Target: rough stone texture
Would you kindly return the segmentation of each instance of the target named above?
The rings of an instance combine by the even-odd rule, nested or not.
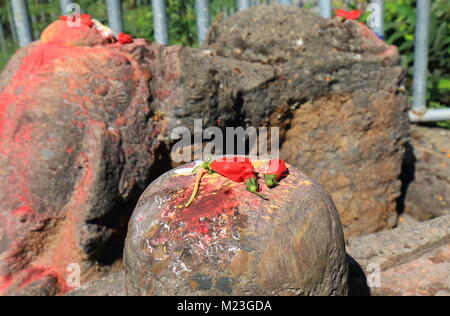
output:
[[[394,295],[409,296],[450,296],[450,245],[437,249],[426,255],[420,258],[394,268],[381,272],[381,287],[372,289],[372,295],[377,296],[390,296]]]
[[[169,167],[156,161],[170,162],[167,153],[173,142],[169,138],[173,126],[193,127],[193,118],[202,118],[204,127],[249,126],[279,126],[284,140],[283,153],[287,159],[314,177],[332,193],[342,217],[347,235],[355,235],[393,226],[396,221],[395,200],[399,193],[398,177],[404,142],[408,133],[405,95],[401,87],[402,71],[396,50],[380,41],[364,26],[353,21],[325,20],[303,10],[281,6],[262,6],[238,14],[214,26],[203,49],[174,46],[165,47],[140,40],[131,45],[108,44],[88,27],[67,31],[61,23],[52,25],[43,35],[43,40],[23,48],[16,54],[0,77],[0,221],[0,293],[18,293],[31,284],[58,284],[42,291],[49,293],[67,290],[64,283],[68,263],[81,262],[84,277],[93,276],[98,264],[109,263],[120,255],[126,223],[136,200],[148,183]]]
[[[126,286],[128,295],[345,295],[347,291],[347,269],[342,229],[336,209],[328,194],[318,185],[289,165],[289,175],[272,191],[261,185],[261,191],[270,201],[264,200],[246,191],[244,184],[233,182],[217,174],[203,176],[199,197],[189,208],[183,207],[192,192],[195,175],[177,175],[175,170],[166,173],[150,185],[141,197],[130,221],[124,253],[126,272]],[[264,165],[261,161],[254,161],[261,171]]]
[[[446,216],[423,223],[409,224],[393,230],[358,238],[351,238],[347,247],[350,271],[349,280],[349,295],[388,295],[450,296],[450,253],[449,238],[450,234],[448,230],[450,217]],[[124,294],[125,290],[123,280],[125,271],[99,281],[88,284],[81,290],[73,292],[82,295],[98,295],[103,292],[99,290],[98,284],[113,288],[110,292]],[[373,287],[369,288],[367,279],[376,271],[372,268],[368,269],[370,263],[380,263],[381,288]],[[111,279],[115,280],[113,285]]]
[[[450,240],[450,216],[443,216],[432,220],[412,225],[406,225],[392,230],[355,238],[348,239],[347,251],[349,255],[350,283],[350,295],[431,295],[442,294],[450,289],[449,278],[450,254],[449,250]],[[375,272],[374,266],[370,264],[378,264],[381,272],[381,288],[369,288],[366,279]]]
[[[404,75],[397,49],[382,42],[363,24],[352,21],[342,22],[338,19],[327,20],[297,8],[282,6],[260,6],[237,14],[213,27],[204,45],[218,56],[236,59],[260,68],[260,83],[255,82],[235,92],[241,99],[240,113],[251,125],[271,124],[287,131],[281,153],[290,162],[321,183],[331,195],[340,213],[346,235],[353,236],[393,227],[396,223],[396,201],[400,194],[400,168],[408,133],[407,100],[403,84]],[[245,69],[239,74],[244,77],[249,75]]]
[[[415,219],[415,218],[408,214],[403,213],[399,215],[398,225],[397,227],[412,225],[417,224],[419,221]]]
[[[450,214],[450,131],[444,129],[413,126],[411,139],[404,162],[402,176],[404,185],[402,199],[404,202],[402,211],[411,215],[418,220],[425,220],[439,216]]]
[[[94,281],[89,282],[81,287],[67,293],[66,296],[126,296],[125,285],[125,271],[118,271],[120,272],[111,273],[105,277]]]
[[[0,78],[0,215],[0,294],[52,294],[67,290],[65,283],[69,263],[81,263],[83,278],[91,276],[98,270],[97,264],[108,264],[121,257],[127,222],[138,196],[149,183],[159,144],[157,139],[158,127],[153,121],[149,101],[151,96],[148,85],[151,78],[148,65],[149,56],[145,40],[128,45],[103,43],[86,25],[77,31],[82,40],[62,45],[56,40],[71,34],[53,31],[67,28],[64,22],[58,21],[48,27],[41,40],[21,49],[12,59]]]

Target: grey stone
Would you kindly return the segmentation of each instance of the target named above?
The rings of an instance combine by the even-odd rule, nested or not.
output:
[[[346,237],[356,236],[394,227],[397,223],[397,200],[401,193],[401,183],[399,179],[406,142],[409,136],[408,103],[404,85],[404,71],[396,48],[377,38],[374,33],[360,22],[337,19],[324,19],[308,11],[293,7],[275,5],[271,6],[260,6],[239,13],[214,25],[206,39],[204,47],[211,51],[220,67],[216,64],[219,74],[228,70],[232,75],[224,83],[219,100],[225,100],[229,90],[235,98],[234,107],[244,124],[255,126],[267,125],[280,127],[282,142],[281,154],[285,159],[322,184],[332,197],[340,214]],[[250,84],[235,84],[236,77]],[[229,60],[240,61],[232,66]],[[223,67],[224,61],[228,62],[227,67]],[[222,101],[221,106],[229,103]]]
[[[395,203],[400,191],[398,178],[404,143],[408,136],[407,101],[402,85],[404,75],[396,49],[377,39],[370,30],[353,21],[342,22],[337,19],[323,19],[307,11],[283,6],[262,6],[238,14],[214,26],[203,49],[160,45],[136,39],[133,44],[84,47],[85,55],[63,44],[64,53],[55,55],[58,62],[47,60],[49,69],[35,85],[16,75],[22,67],[33,75],[43,68],[25,64],[29,56],[40,56],[43,43],[38,41],[18,51],[0,77],[1,102],[14,95],[13,101],[7,101],[4,119],[10,120],[1,136],[2,147],[10,151],[0,161],[0,173],[11,180],[2,183],[0,215],[0,292],[7,288],[10,277],[14,279],[23,271],[41,267],[40,262],[46,262],[44,276],[54,272],[59,282],[64,283],[67,264],[79,262],[83,266],[107,265],[120,257],[127,221],[136,200],[148,184],[170,166],[170,134],[174,126],[192,127],[194,118],[202,118],[204,126],[280,126],[283,155],[322,184],[337,204],[348,236],[393,227],[396,223]],[[249,236],[242,247],[248,253],[256,252],[259,248]],[[23,144],[17,147],[12,132],[23,138]],[[20,98],[12,92],[24,87]],[[64,262],[51,261],[57,254]],[[53,155],[41,151],[43,144]],[[83,276],[96,272],[82,270]],[[43,279],[43,284],[57,286]],[[54,288],[42,292],[53,294]]]
[[[434,250],[446,245],[450,244],[450,216],[443,216],[426,222],[422,222],[415,225],[406,225],[393,230],[380,232],[375,234],[352,238],[347,241],[347,251],[350,256],[359,263],[360,266],[365,267],[371,263],[379,264],[382,270],[386,270],[392,268],[419,258]]]
[[[407,296],[432,296],[441,295],[450,291],[450,244],[434,250],[419,258],[406,263],[381,272],[378,285],[374,282],[371,289],[371,295],[376,296],[396,295]],[[369,275],[369,280],[373,278]]]
[[[195,181],[195,175],[177,175],[176,170],[164,174],[150,185],[141,197],[131,218],[124,253],[127,292],[131,295],[339,295],[347,295],[347,270],[342,229],[336,209],[328,194],[316,183],[293,167],[289,166],[289,174],[276,188],[268,189],[260,179],[261,194],[267,196],[268,202],[247,191],[244,184],[233,182],[218,174],[203,175],[199,194],[191,207],[185,208]],[[254,160],[254,165],[263,170],[266,162]],[[182,167],[193,167],[192,163]]]

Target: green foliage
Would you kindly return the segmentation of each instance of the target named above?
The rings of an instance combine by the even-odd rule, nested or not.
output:
[[[170,43],[191,46],[197,45],[196,17],[195,12],[195,0],[167,0],[167,11],[169,23],[169,31]],[[145,38],[151,41],[155,40],[154,39],[153,18],[151,0],[123,0],[123,15],[125,32],[129,33],[135,37]],[[32,18],[33,30],[37,39],[47,25],[58,18],[61,14],[58,0],[28,0],[29,11]],[[91,15],[103,23],[107,24],[107,14],[106,5],[104,0],[78,0],[75,2],[81,5],[82,13],[86,13]],[[9,19],[10,0],[0,0],[0,21],[4,26],[10,39],[12,34],[8,23]],[[234,6],[234,0],[211,0],[210,5],[213,19],[221,12]]]
[[[6,40],[5,45],[6,54],[3,54],[2,50],[0,50],[0,70],[4,68],[5,67],[11,55],[15,52],[17,48],[13,43],[12,41],[7,41]]]
[[[438,108],[443,108],[448,107],[438,102],[431,101],[428,103],[428,107],[431,108],[440,109]],[[437,126],[445,128],[450,129],[450,121],[441,121],[436,123]]]
[[[428,106],[432,108],[437,108],[450,107],[450,2],[447,0],[434,0],[432,3],[432,13],[430,21],[429,69],[428,92]],[[412,84],[414,57],[414,47],[416,15],[415,0],[399,0],[395,1],[387,1],[385,5],[386,14],[385,21],[385,25],[387,42],[397,46],[402,57],[402,61],[408,72],[408,80],[407,84],[410,92],[412,88]],[[437,123],[440,127],[450,127],[450,121]]]

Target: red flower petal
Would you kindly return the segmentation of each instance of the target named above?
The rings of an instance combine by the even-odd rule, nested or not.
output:
[[[336,16],[343,17],[345,18],[346,17],[348,13],[347,11],[343,9],[339,9],[338,11],[337,9]]]
[[[247,179],[256,177],[254,168],[249,159],[240,157],[226,157],[213,161],[210,166],[211,170],[220,174],[230,179],[235,182],[245,182]]]
[[[361,11],[357,10],[354,10],[349,12],[348,17],[347,19],[351,19],[355,20],[359,19],[359,18],[361,15]]]
[[[126,44],[133,43],[133,39],[131,35],[127,34],[120,32],[122,33],[119,33],[118,37],[118,41],[122,44]]]
[[[265,174],[272,174],[276,175],[276,180],[279,180],[283,174],[287,171],[287,168],[284,160],[278,159],[273,159],[269,161],[269,164],[267,170]]]
[[[339,9],[336,13],[336,16],[342,17],[349,20],[358,20],[362,13],[360,10],[347,11],[343,9]]]

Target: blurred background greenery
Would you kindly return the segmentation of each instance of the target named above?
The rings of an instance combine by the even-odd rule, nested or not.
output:
[[[450,107],[450,0],[434,0],[432,3],[432,13],[430,24],[429,61],[428,99],[428,107],[435,108]],[[394,1],[386,1],[385,12],[386,10],[385,29],[387,42],[397,46],[402,57],[402,61],[408,72],[408,87],[411,92],[412,78],[413,74],[415,26],[416,18],[415,1],[411,0],[398,0]],[[450,121],[437,123],[438,126],[450,128]]]
[[[450,0],[433,0],[432,7],[430,42],[428,106],[433,108],[450,107]],[[416,0],[386,0],[385,5],[385,29],[387,42],[397,46],[402,57],[402,61],[407,70],[408,75],[407,86],[411,92],[413,70],[416,9]],[[191,46],[197,46],[197,37],[195,15],[195,0],[167,0],[168,9],[170,43]],[[151,0],[123,0],[124,31],[134,36],[154,40],[153,21],[151,6]],[[17,48],[16,36],[11,19],[11,13],[10,0],[0,0],[0,71],[4,67],[10,57]],[[28,0],[35,40],[50,22],[58,18],[60,14],[59,0]],[[105,0],[77,0],[84,12],[107,24],[107,16]],[[235,0],[210,0],[213,19],[220,13],[224,11],[226,15],[234,13]],[[364,10],[369,2],[362,0],[337,0],[333,2],[334,8],[359,9]],[[312,7],[315,1],[301,1],[305,7]],[[450,128],[450,122],[439,122],[439,126]]]

